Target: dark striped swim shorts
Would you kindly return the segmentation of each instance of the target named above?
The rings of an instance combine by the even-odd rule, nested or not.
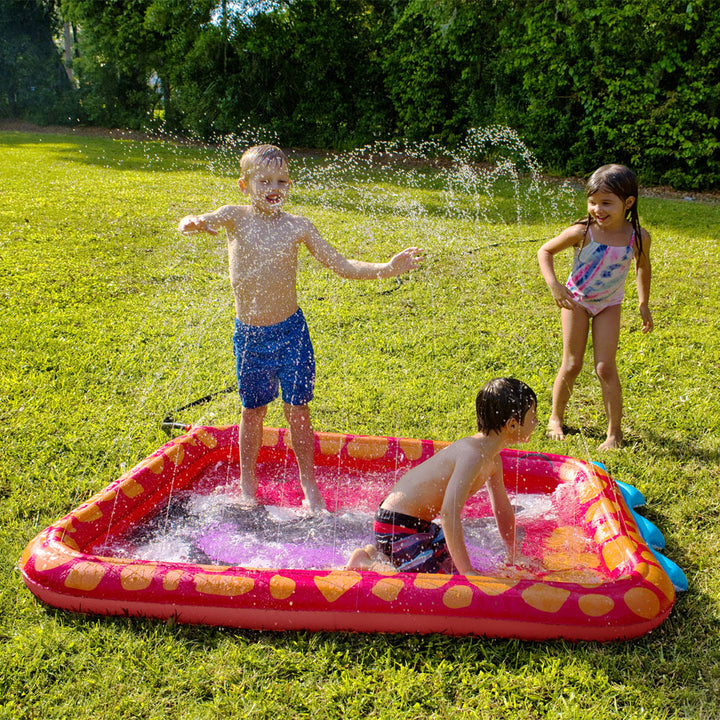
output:
[[[456,572],[447,546],[442,527],[437,523],[396,512],[386,510],[381,507],[376,512],[374,524],[375,541],[377,549],[388,557],[394,566],[404,572],[441,573],[452,573]]]

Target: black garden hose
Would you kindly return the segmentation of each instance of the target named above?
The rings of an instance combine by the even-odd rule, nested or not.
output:
[[[179,430],[186,431],[192,426],[188,424],[175,419],[178,414],[188,409],[208,402],[219,395],[236,391],[237,387],[234,383],[221,390],[209,394],[195,400],[181,407],[167,413],[161,423],[161,428],[169,435],[172,430]]]

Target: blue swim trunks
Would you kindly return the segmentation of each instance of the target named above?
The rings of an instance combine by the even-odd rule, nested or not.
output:
[[[306,405],[312,400],[315,380],[315,364],[314,353],[307,325],[302,311],[298,309],[296,313],[280,323],[268,326],[257,326],[247,325],[236,319],[233,345],[237,368],[238,389],[243,407],[251,409],[267,405],[278,397],[280,386],[284,403],[292,405]]]
[[[397,569],[404,572],[441,573],[451,574],[456,572],[447,545],[442,528],[439,524],[400,513],[386,510],[381,507],[376,512],[374,524],[375,544],[378,550],[386,555]]]

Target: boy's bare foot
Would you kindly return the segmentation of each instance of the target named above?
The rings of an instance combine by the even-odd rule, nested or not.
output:
[[[324,511],[327,509],[325,501],[317,488],[313,491],[307,492],[306,496],[302,502],[302,506],[312,512],[319,512]]]
[[[345,567],[347,570],[367,570],[375,563],[377,556],[377,549],[372,545],[368,544],[363,548],[359,548],[354,551],[350,557]]]
[[[257,505],[256,495],[258,487],[258,482],[256,476],[249,473],[246,474],[242,473],[239,485],[241,495],[240,500],[241,504],[246,506]]]
[[[556,418],[551,417],[548,422],[548,425],[546,433],[546,437],[552,440],[563,441],[565,438],[562,421]]]
[[[264,506],[259,502],[254,494],[244,492],[239,483],[231,481],[226,484],[217,485],[213,489],[211,494],[216,497],[221,501],[220,507],[224,507],[231,510],[238,509],[246,511],[261,508],[264,512]]]
[[[238,503],[240,507],[247,508],[251,508],[255,507],[259,505],[257,498],[253,495],[247,494],[244,492],[242,492]]]
[[[609,435],[604,443],[603,443],[598,447],[598,451],[602,451],[618,449],[623,446],[623,440],[622,435],[616,436],[611,436]]]
[[[385,554],[378,551],[374,545],[369,544],[362,548],[358,549],[353,552],[345,567],[348,570],[363,570],[377,572],[383,574],[395,574],[399,571],[392,564],[389,559]]]
[[[302,503],[303,507],[313,512],[323,511],[327,509],[325,501],[313,476],[305,477],[301,473],[300,481],[304,496]]]

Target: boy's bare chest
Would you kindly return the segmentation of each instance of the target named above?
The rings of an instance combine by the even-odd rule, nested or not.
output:
[[[479,463],[474,472],[473,479],[470,485],[468,496],[469,497],[479,492],[483,489],[494,474],[499,471],[502,472],[502,466],[500,461],[495,458],[488,458]]]
[[[472,497],[483,489],[486,485],[492,474],[492,471],[484,468],[476,474],[470,486],[468,493],[468,498]]]
[[[297,255],[298,235],[290,224],[279,222],[275,223],[265,222],[261,223],[249,221],[240,224],[236,231],[228,235],[228,246],[231,260],[261,262],[265,264],[281,263],[295,260]]]

